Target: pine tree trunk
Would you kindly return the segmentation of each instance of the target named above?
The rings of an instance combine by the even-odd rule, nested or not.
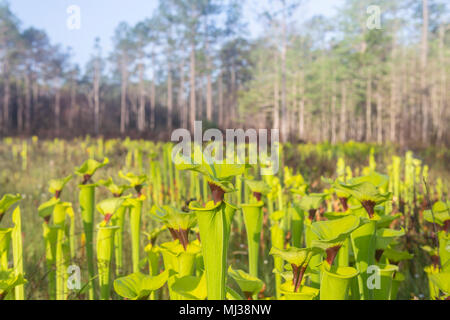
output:
[[[60,132],[60,99],[61,95],[59,86],[59,84],[57,88],[56,88],[54,112],[55,121],[55,125],[56,135],[59,136]]]
[[[445,120],[446,119],[445,115],[447,100],[446,96],[448,91],[446,89],[447,75],[444,67],[445,65],[444,47],[445,27],[444,25],[441,25],[439,29],[439,55],[440,77],[439,82],[440,80],[439,97],[440,95],[438,110],[438,119],[436,131],[437,131],[436,136],[436,143],[441,145],[443,136],[444,128],[446,127]]]
[[[124,55],[124,57],[122,57],[121,66],[121,112],[120,127],[120,131],[123,135],[125,133],[127,120],[127,96],[128,73],[127,68],[127,59]]]
[[[286,83],[286,53],[287,49],[286,28],[286,21],[284,17],[282,24],[282,41],[281,64],[281,121],[280,125],[281,129],[281,141],[286,142],[289,136],[289,128],[287,116],[288,110],[287,112]],[[282,11],[285,12],[285,10]]]
[[[28,72],[27,72],[24,79],[24,83],[25,89],[24,87],[25,93],[25,130],[28,134],[30,132],[31,128],[31,94],[30,90],[31,85],[30,76]]]
[[[279,85],[278,76],[279,72],[278,61],[278,56],[277,54],[275,61],[275,66],[274,87],[274,98],[273,119],[273,128],[275,129],[279,129],[280,127],[280,115],[279,94]]]
[[[331,111],[331,142],[332,144],[336,144],[336,98],[337,100],[336,93],[336,79],[334,75],[333,77],[332,88],[332,92]]]
[[[155,116],[156,108],[156,89],[155,80],[156,82],[155,71],[156,66],[155,59],[155,55],[152,51],[151,58],[152,56],[152,77],[150,93],[150,130],[154,130],[156,125],[156,114]]]
[[[299,138],[300,140],[304,140],[304,135],[305,115],[305,88],[304,73],[302,69],[301,73],[301,77],[300,94],[301,96],[299,108]]]
[[[179,65],[180,73],[180,85],[178,97],[178,105],[180,110],[181,118],[181,124],[182,128],[188,129],[188,113],[187,102],[185,98],[185,79],[184,62],[185,61],[181,60]]]
[[[23,93],[21,84],[19,76],[16,79],[16,83],[17,103],[17,132],[22,133],[24,126],[24,112]]]
[[[397,99],[398,93],[397,80],[396,73],[397,75],[396,55],[397,57],[396,50],[396,38],[395,34],[396,28],[394,25],[394,34],[392,38],[391,73],[391,82],[390,105],[390,141],[395,143],[397,136],[397,132],[396,132],[398,108],[397,107]]]
[[[10,128],[10,117],[9,113],[10,97],[10,81],[8,67],[7,62],[4,67],[5,73],[4,80],[3,78],[4,83],[4,87],[3,106],[3,119],[4,125],[3,127],[6,133],[8,133]]]
[[[74,119],[74,118],[76,114],[76,99],[77,85],[76,80],[74,75],[72,75],[72,79],[70,89],[70,110],[68,114],[68,125],[69,129],[73,129]]]
[[[145,103],[146,101],[145,97],[146,97],[145,91],[144,80],[144,64],[141,62],[139,65],[139,103],[137,123],[138,125],[138,131],[142,133],[145,129],[146,125]]]
[[[347,95],[346,84],[342,81],[341,88],[341,97],[342,101],[341,105],[340,124],[340,138],[341,142],[345,142],[347,138],[347,134],[346,130],[347,126],[347,121],[346,117],[347,111]]]
[[[428,114],[429,116],[428,107],[428,98],[427,81],[426,83],[427,75],[426,73],[427,69],[428,43],[428,0],[422,0],[422,4],[423,10],[422,12],[423,18],[421,52],[421,69],[420,82],[422,94],[421,93],[422,118],[422,143],[426,143],[428,138]]]
[[[223,74],[221,69],[218,78],[218,115],[219,113],[218,119],[219,127],[222,128],[224,127],[224,106],[223,87]]]
[[[383,111],[382,104],[382,95],[380,91],[378,90],[376,94],[377,116],[377,142],[378,144],[382,144],[383,140],[382,135],[382,109]]]
[[[167,90],[168,91],[167,98],[167,111],[168,109],[167,118],[167,126],[170,132],[172,129],[172,120],[173,114],[172,116],[173,110],[173,93],[172,72],[172,65],[169,61],[168,69],[168,73]]]
[[[369,67],[368,72],[367,82],[366,91],[366,141],[369,142],[372,140],[372,121],[371,116],[372,112],[371,107],[372,109],[371,103],[372,105],[372,80],[371,71]]]
[[[195,39],[192,39],[190,57],[190,128],[193,133],[196,117],[196,67],[195,46]]]
[[[231,101],[230,111],[228,119],[228,128],[230,128],[234,126],[234,121],[237,117],[236,106],[237,93],[236,76],[236,72],[235,63],[233,60],[231,67],[231,93],[230,97]]]
[[[99,135],[100,129],[100,100],[99,96],[100,86],[100,63],[99,58],[97,58],[95,63],[94,74],[94,123],[95,135]]]

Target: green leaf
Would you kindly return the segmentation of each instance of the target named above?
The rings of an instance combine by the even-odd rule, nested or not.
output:
[[[229,265],[228,274],[230,276],[236,281],[242,292],[247,293],[254,295],[261,291],[264,285],[264,283],[258,278],[250,275],[242,270],[233,270],[231,265],[230,267]]]
[[[200,277],[196,276],[186,276],[179,278],[175,278],[175,280],[171,287],[173,291],[187,299],[196,300],[205,300],[207,297],[207,292],[206,275],[204,272]]]
[[[169,274],[168,269],[160,274],[154,277],[143,274],[140,272],[133,273],[124,277],[121,277],[115,280],[113,285],[115,290],[117,294],[125,298],[133,300],[140,300],[147,299],[150,294],[154,291],[159,289],[167,282]]]
[[[80,167],[76,169],[75,173],[80,176],[86,176],[84,175],[93,176],[96,171],[100,168],[101,168],[105,166],[109,163],[109,159],[104,157],[104,161],[100,163],[94,159],[89,159],[84,162]]]
[[[126,185],[117,185],[114,183],[112,178],[111,177],[107,180],[102,180],[98,181],[98,184],[103,186],[107,188],[113,195],[121,196],[126,190],[130,188],[130,186]]]
[[[391,194],[390,192],[382,193],[380,191],[375,185],[367,181],[363,181],[352,184],[345,184],[337,180],[334,185],[335,190],[343,192],[356,198],[359,202],[368,201],[372,201],[376,204],[382,203],[390,199]]]
[[[325,193],[311,193],[309,194],[304,196],[299,199],[297,203],[300,208],[301,209],[307,212],[310,210],[317,209],[319,208],[324,199],[327,194]]]
[[[394,215],[388,215],[390,214],[380,216],[380,220],[377,221],[377,228],[388,228],[392,222],[400,217],[401,217],[402,213],[398,213]]]
[[[439,201],[434,204],[432,208],[433,212],[431,212],[431,210],[425,210],[423,214],[425,220],[431,223],[436,223],[441,226],[443,226],[445,222],[446,221],[450,219],[450,211],[446,203],[442,202],[443,201]],[[434,212],[434,220],[433,218],[433,214]]]
[[[53,194],[60,192],[61,192],[65,185],[72,179],[72,175],[70,175],[66,177],[61,179],[53,179],[49,181],[49,192]]]
[[[128,181],[129,185],[133,188],[145,185],[145,183],[148,179],[147,175],[135,175],[134,173],[128,172],[130,173],[125,174],[121,171],[119,171],[119,177],[120,177]]]
[[[190,158],[185,157],[178,152],[175,156],[175,165],[178,170],[189,170],[197,172],[204,175],[208,182],[212,183],[220,187],[225,192],[235,191],[231,182],[233,177],[244,173],[246,168],[246,164],[226,163],[219,163],[214,159],[207,156],[202,152],[200,147],[194,144],[194,151]],[[196,155],[198,155],[200,159],[195,159]]]
[[[432,273],[428,275],[430,279],[444,294],[449,295],[450,293],[450,272],[441,272],[437,273]]]
[[[246,185],[249,187],[252,192],[256,192],[265,195],[271,192],[271,188],[265,181],[259,180],[245,180]]]
[[[12,194],[5,194],[0,200],[0,216],[4,214],[11,206],[17,202],[22,199],[21,195],[19,194],[14,195]]]
[[[110,198],[103,200],[97,204],[96,209],[103,215],[109,214],[113,215],[122,205],[125,199],[126,198],[118,197],[113,197],[115,198]]]
[[[168,227],[176,230],[181,229],[186,230],[191,228],[195,225],[197,220],[194,212],[185,212],[169,205],[157,206],[159,205],[154,205],[150,211],[151,217],[163,223]]]
[[[384,250],[383,255],[385,257],[391,262],[398,262],[404,260],[409,260],[413,258],[414,256],[408,252],[406,251],[401,251],[394,249],[388,247]]]
[[[362,182],[368,182],[375,186],[376,187],[383,190],[387,190],[389,182],[389,177],[386,175],[381,174],[374,171],[373,171],[366,175],[362,176],[351,179],[348,182],[348,184],[358,184]]]
[[[40,217],[44,218],[50,216],[53,212],[55,205],[56,205],[62,202],[61,201],[59,198],[52,197],[51,199],[41,204],[38,208],[38,213]]]
[[[189,254],[194,255],[200,253],[201,249],[200,244],[196,241],[190,242],[188,246],[187,244],[186,251],[180,242],[179,240],[173,240],[175,241],[166,242],[161,244],[160,247],[162,250],[166,250],[175,256],[178,256],[182,254]]]
[[[386,249],[390,243],[395,239],[393,238],[399,237],[405,235],[405,231],[402,227],[401,230],[397,230],[386,228],[380,228],[382,229],[377,229],[376,234],[376,249]]]
[[[324,249],[341,244],[350,234],[352,232],[367,222],[363,219],[354,215],[349,215],[342,218],[333,220],[322,221],[314,222],[311,226],[311,230],[318,236],[318,240],[315,240],[312,242],[313,246],[317,246]]]
[[[322,252],[322,250],[315,248],[304,248],[300,249],[295,247],[291,247],[287,249],[279,249],[275,247],[272,247],[269,254],[279,257],[291,264],[298,266],[307,265],[312,257],[313,256]]]
[[[10,269],[6,270],[0,271],[0,300],[1,300],[10,292],[17,286],[22,285],[27,283],[27,282],[26,278],[25,280],[22,273],[17,274],[13,269]]]
[[[243,297],[238,293],[236,291],[229,287],[226,287],[226,299],[229,300],[244,300],[244,297]]]

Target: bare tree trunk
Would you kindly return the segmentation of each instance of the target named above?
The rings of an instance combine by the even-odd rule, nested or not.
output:
[[[443,134],[445,125],[445,118],[446,120],[445,113],[447,100],[446,98],[447,94],[446,85],[447,79],[447,75],[444,67],[445,63],[444,52],[444,48],[445,26],[441,23],[439,30],[439,55],[440,77],[440,97],[438,109],[438,117],[437,128],[436,141],[437,145],[442,143]]]
[[[406,62],[406,56],[404,47],[401,51],[401,61],[404,63],[401,67],[401,73],[400,77],[401,81],[400,86],[401,86],[400,90],[401,94],[399,101],[400,101],[399,106],[400,104],[399,117],[400,118],[399,125],[399,135],[400,145],[404,147],[406,135],[406,110],[405,112],[407,101],[406,97],[407,91],[407,83],[408,85],[407,76],[407,70],[408,66]]]
[[[55,98],[54,114],[55,120],[55,125],[56,135],[59,136],[60,132],[60,100],[61,94],[59,84],[58,84],[56,89]]]
[[[282,38],[281,61],[281,124],[280,122],[281,128],[281,141],[286,142],[289,135],[289,129],[287,116],[287,112],[286,83],[286,59],[287,45],[286,32],[287,34],[286,25],[286,19],[285,15],[286,9],[285,7],[283,11],[282,34]],[[283,4],[285,6],[284,1]]]
[[[150,130],[154,130],[156,125],[156,114],[155,116],[156,108],[156,90],[155,81],[156,75],[155,71],[156,65],[155,59],[155,55],[152,51],[152,77],[150,93]]]
[[[340,124],[340,141],[345,142],[347,138],[347,134],[346,130],[347,126],[347,118],[346,120],[347,112],[347,99],[346,84],[342,81],[341,88],[341,97],[342,101],[341,105]]]
[[[382,144],[383,140],[382,135],[382,95],[380,91],[380,89],[378,89],[376,93],[376,97],[377,103],[376,101],[377,109],[377,142],[378,144]]]
[[[292,132],[295,132],[295,114],[298,108],[297,106],[298,98],[298,92],[297,94],[298,86],[298,77],[297,72],[294,76],[292,83],[292,104],[289,114],[290,112],[289,121],[289,139],[294,138],[291,136]]]
[[[24,126],[24,112],[23,93],[20,79],[18,76],[16,79],[16,83],[17,103],[17,132],[22,133]]]
[[[428,0],[422,0],[422,5],[423,9],[422,13],[423,17],[422,36],[421,45],[421,69],[420,82],[422,94],[421,93],[422,102],[421,100],[423,121],[422,130],[422,142],[426,144],[428,137],[428,96],[426,79],[428,48]]]
[[[397,116],[398,112],[397,107],[397,98],[398,94],[397,79],[396,75],[397,73],[396,57],[397,59],[396,42],[396,36],[395,31],[396,33],[395,21],[394,24],[394,30],[392,38],[392,52],[391,61],[392,59],[391,66],[391,82],[390,105],[390,141],[395,143],[397,135],[396,129],[397,123]]]
[[[180,109],[181,119],[181,124],[182,128],[188,129],[188,113],[187,102],[185,98],[185,77],[184,64],[184,60],[181,60],[179,65],[180,73],[180,85],[178,97],[178,105]]]
[[[195,39],[192,39],[190,57],[190,128],[192,132],[194,129],[195,122],[196,118],[196,67],[195,46]]]
[[[146,124],[145,104],[146,100],[145,98],[146,94],[145,95],[144,78],[144,65],[142,61],[139,65],[139,107],[137,123],[138,125],[138,130],[139,132],[143,132],[145,130]]]
[[[221,69],[218,78],[218,119],[219,127],[223,128],[224,126],[224,106],[223,87],[223,73]]]
[[[279,83],[278,79],[279,71],[278,60],[278,56],[275,52],[276,55],[275,64],[274,87],[274,98],[273,119],[273,128],[275,129],[279,129],[280,127],[280,115],[279,94]]]
[[[206,76],[207,80],[206,97],[206,114],[208,121],[212,121],[213,119],[213,111],[212,90],[212,81],[211,77],[212,67],[212,63],[209,51],[209,41],[208,18],[209,17],[205,16],[205,44],[206,66]]]
[[[172,122],[173,102],[173,93],[172,72],[172,65],[169,61],[168,69],[167,92],[168,90],[167,97],[167,111],[168,109],[167,118],[167,126],[170,131],[172,130]]]
[[[39,96],[40,94],[39,89],[39,85],[37,77],[37,75],[36,74],[34,78],[32,81],[32,88],[33,102],[31,105],[30,119],[31,129],[34,125],[34,118],[35,120],[34,114],[39,112],[38,111],[40,106],[39,101]]]
[[[27,133],[29,133],[31,129],[31,95],[30,88],[31,84],[30,77],[29,73],[27,72],[24,79],[25,101],[25,129]]]
[[[10,124],[10,116],[9,112],[10,104],[10,82],[9,75],[6,75],[4,81],[5,82],[4,86],[3,107],[3,114],[4,128],[6,132],[7,133],[11,127]]]
[[[371,103],[372,105],[372,82],[371,84],[372,78],[371,74],[371,70],[369,67],[368,72],[367,82],[366,91],[366,142],[370,142],[372,138],[372,121],[371,116],[372,112],[371,107],[372,109]]]
[[[336,78],[333,73],[332,91],[331,110],[331,142],[332,144],[336,144],[336,101],[337,100],[336,93]]]
[[[76,113],[76,100],[77,84],[74,73],[72,76],[70,90],[70,110],[68,116],[68,125],[69,129],[73,129],[74,117]]]
[[[121,112],[120,131],[123,135],[125,133],[127,120],[126,122],[127,114],[127,92],[128,78],[127,61],[127,57],[123,55],[121,63]]]
[[[100,101],[99,97],[100,85],[100,62],[98,57],[97,57],[95,62],[94,73],[94,84],[93,82],[94,88],[94,123],[95,135],[98,135],[100,130],[100,126],[99,122],[100,116]]]
[[[237,95],[236,76],[236,72],[235,63],[233,60],[231,67],[231,93],[230,98],[231,100],[230,111],[228,118],[228,127],[230,127],[234,126],[234,121],[237,117],[236,108],[237,108],[236,103]]]
[[[304,72],[305,71],[301,70],[301,77],[300,94],[301,96],[299,108],[299,139],[303,140],[304,138],[304,134],[305,114],[305,89]]]
[[[10,118],[9,112],[10,98],[10,88],[9,67],[8,62],[7,59],[4,63],[4,86],[3,107],[3,120],[4,124],[3,129],[4,129],[6,133],[8,133],[10,126],[10,122],[9,124]]]

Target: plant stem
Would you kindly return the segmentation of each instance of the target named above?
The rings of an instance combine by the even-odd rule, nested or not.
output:
[[[88,265],[89,283],[89,300],[96,300],[97,298],[95,279],[94,280],[95,275],[93,243],[94,227],[95,195],[95,185],[92,184],[88,185],[80,185],[79,201],[80,205],[86,242],[85,242],[87,261]]]
[[[200,210],[196,211],[200,232],[205,268],[207,283],[208,300],[224,300],[226,295],[227,254],[231,223],[236,208],[233,207],[221,201],[220,204],[211,210]]]

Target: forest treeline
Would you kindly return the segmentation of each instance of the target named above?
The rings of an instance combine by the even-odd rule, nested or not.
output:
[[[22,29],[20,20],[12,12],[7,2],[1,2],[0,9],[0,135],[32,135],[69,137],[85,135],[123,136],[127,135],[166,140],[174,128],[183,127],[191,130],[194,120],[204,120],[203,127],[234,128],[279,128],[283,141],[328,141],[332,143],[350,140],[384,143],[390,141],[403,145],[420,144],[450,144],[449,118],[450,68],[450,35],[449,10],[442,1],[432,0],[346,0],[331,19],[320,15],[305,19],[301,18],[304,0],[270,0],[266,6],[253,4],[252,14],[261,28],[259,37],[250,37],[248,15],[243,12],[245,1],[227,0],[160,0],[157,8],[150,17],[134,25],[121,22],[114,32],[114,51],[103,52],[102,43],[110,39],[98,39],[93,43],[91,60],[82,68],[73,62],[73,52],[51,42],[46,33],[33,27]],[[366,9],[377,4],[381,10],[380,28],[369,28],[377,23],[376,11]],[[123,10],[139,10],[131,6]]]

